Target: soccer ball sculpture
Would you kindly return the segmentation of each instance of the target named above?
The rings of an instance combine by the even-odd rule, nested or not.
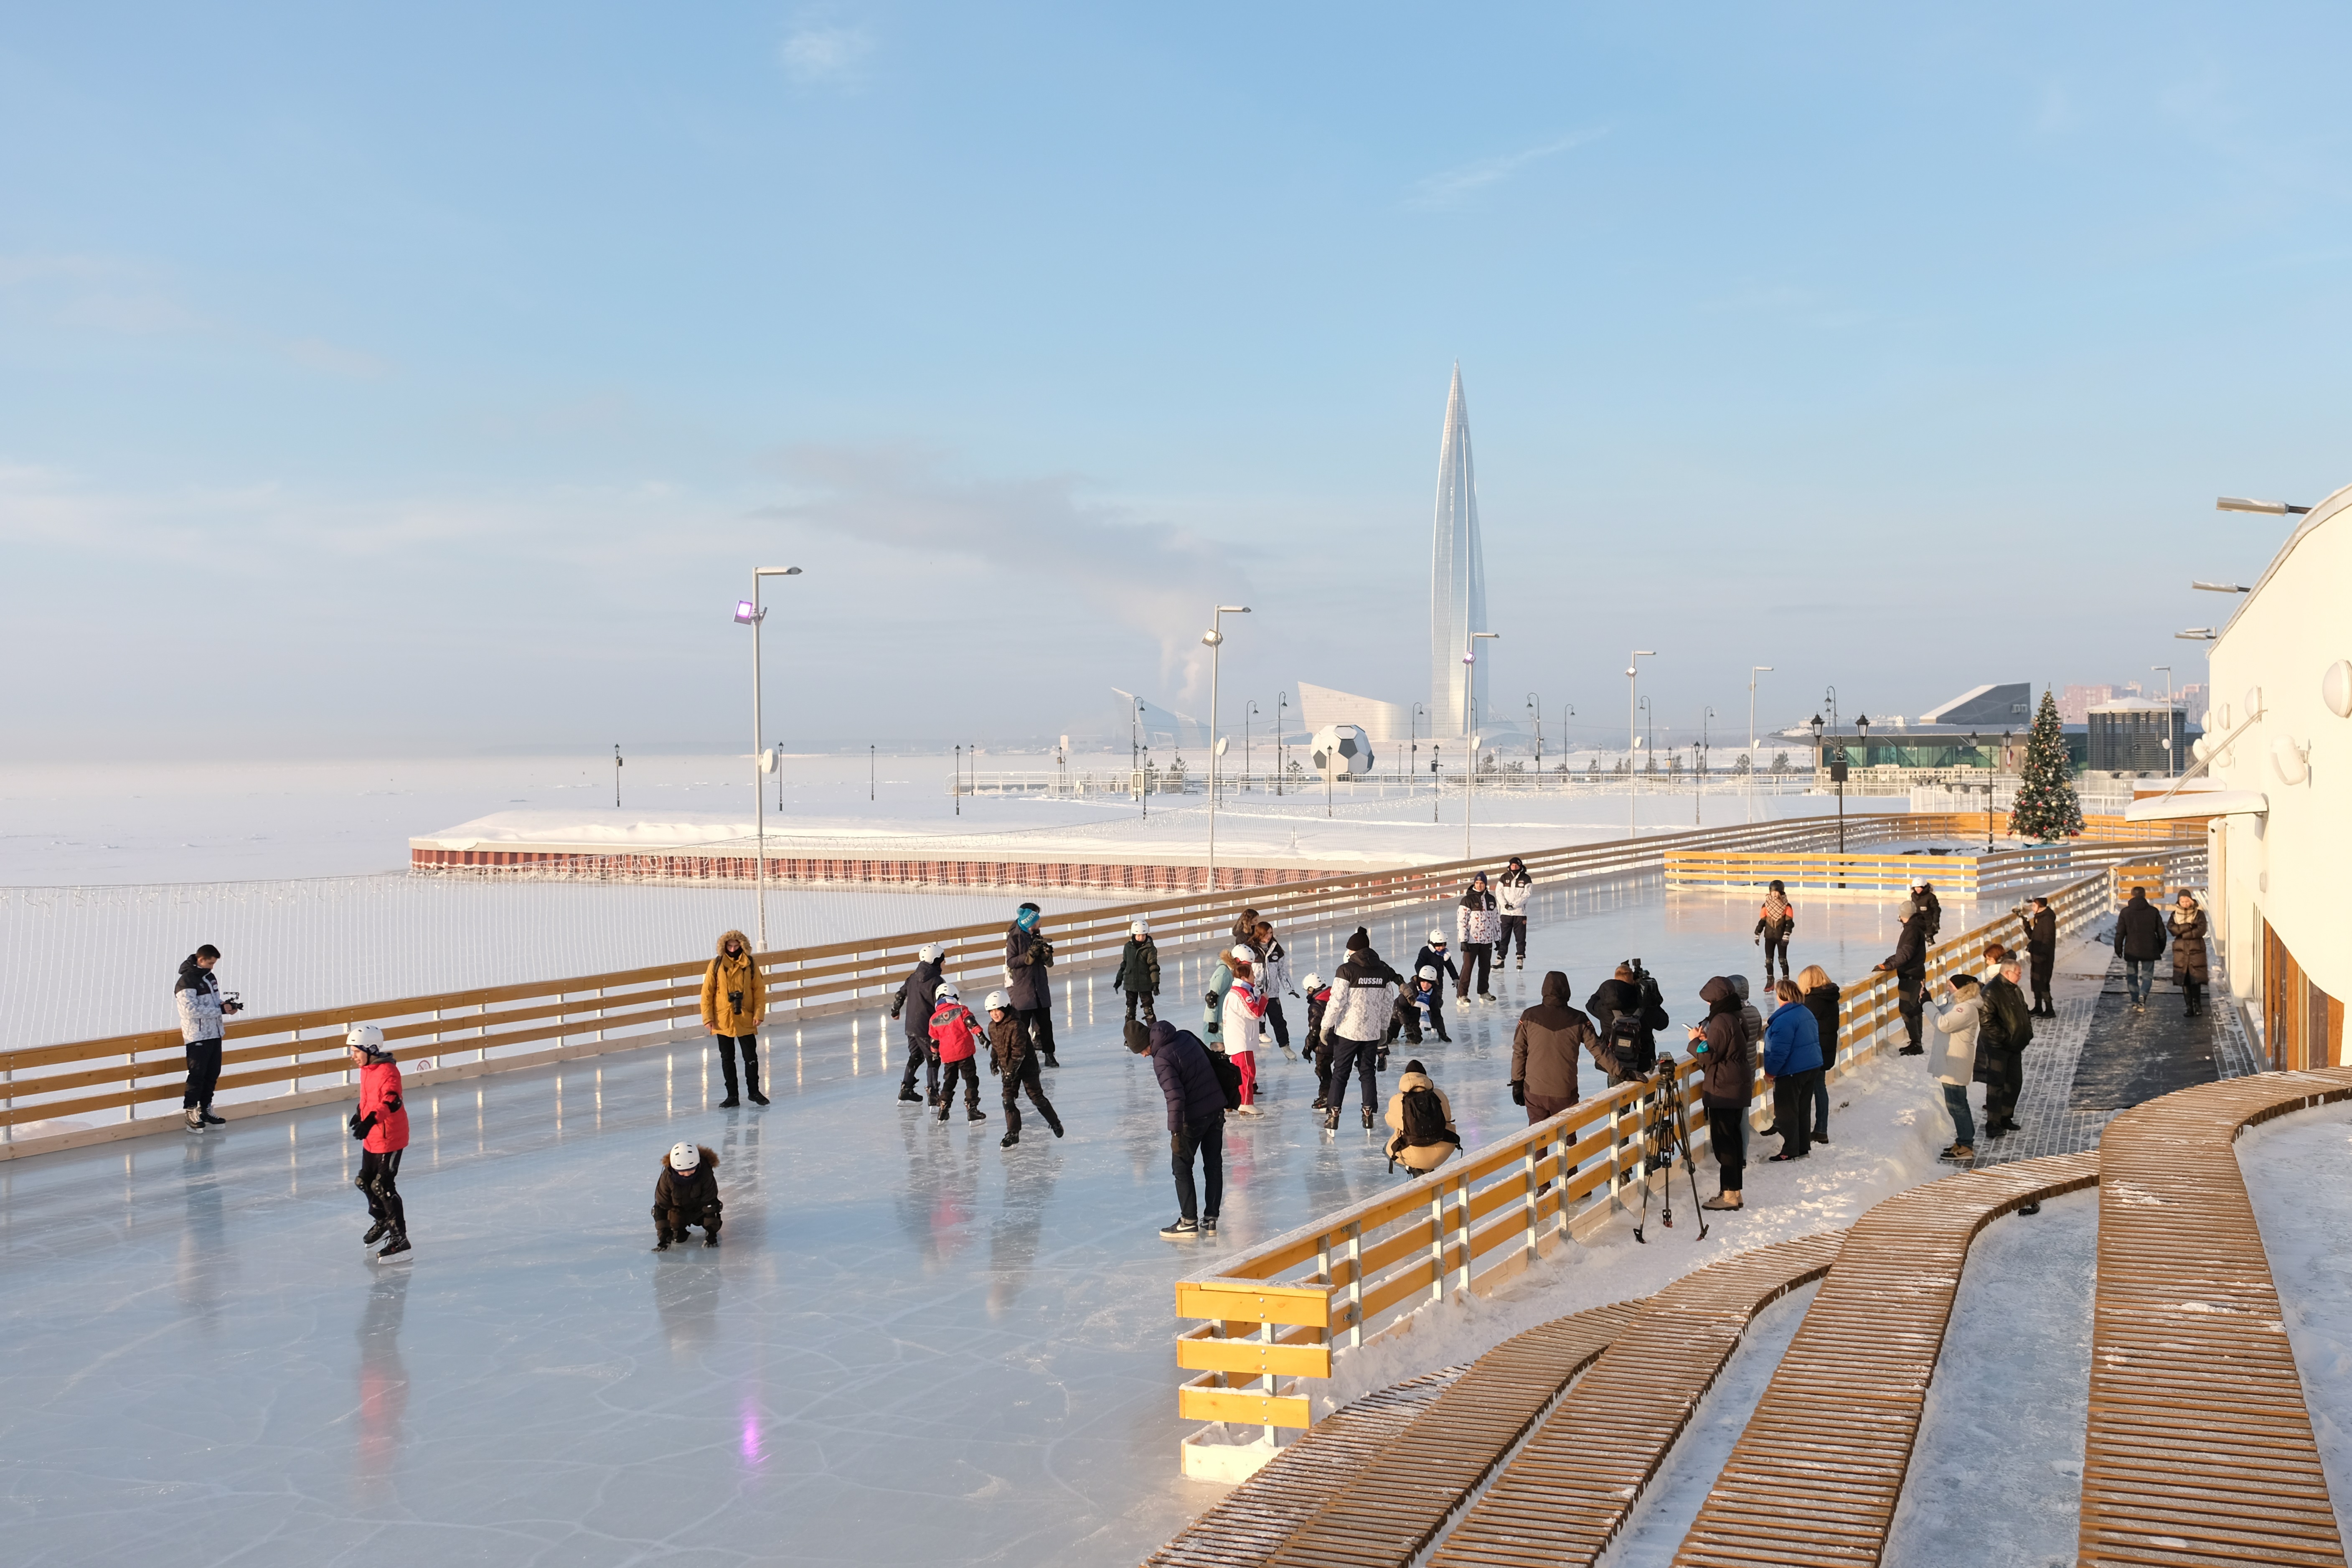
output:
[[[1372,747],[1368,735],[1360,726],[1347,722],[1326,726],[1311,738],[1310,757],[1313,767],[1326,777],[1332,780],[1370,775],[1374,764]]]

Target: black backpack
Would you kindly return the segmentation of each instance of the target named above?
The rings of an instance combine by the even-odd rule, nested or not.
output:
[[[1460,1145],[1460,1136],[1447,1126],[1444,1107],[1433,1088],[1416,1086],[1402,1092],[1401,1104],[1403,1130],[1392,1145],[1389,1159],[1389,1170],[1394,1171],[1398,1149],[1442,1144]]]

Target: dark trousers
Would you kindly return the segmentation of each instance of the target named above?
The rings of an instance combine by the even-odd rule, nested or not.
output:
[[[1710,1106],[1707,1110],[1711,1142],[1719,1168],[1721,1192],[1731,1193],[1742,1191],[1746,1159],[1746,1111],[1741,1106]]]
[[[742,1080],[752,1093],[757,1094],[761,1091],[757,1034],[740,1037],[716,1036],[728,1099],[737,1099],[740,1095],[737,1059],[737,1052],[740,1053]]]
[[[1377,1103],[1376,1060],[1381,1047],[1379,1043],[1326,1036],[1326,1047],[1332,1056],[1327,1100],[1329,1110],[1343,1109],[1351,1071],[1360,1078],[1362,1101],[1368,1108]]]
[[[959,1078],[964,1085],[968,1109],[977,1110],[979,1105],[979,1091],[978,1076],[974,1058],[967,1058],[960,1061],[942,1063],[943,1077],[938,1104],[943,1121],[953,1102]]]
[[[1777,956],[1782,978],[1790,977],[1788,952],[1789,940],[1786,934],[1778,932],[1768,928],[1762,935],[1764,959],[1763,978],[1769,983],[1771,979],[1774,963]]]
[[[2030,952],[2030,980],[2034,1007],[2044,1013],[2055,1012],[2051,996],[2051,985],[2055,956],[2053,952]]]
[[[404,1205],[396,1189],[396,1177],[404,1150],[396,1150],[386,1152],[365,1152],[354,1183],[364,1195],[371,1216],[380,1223],[388,1224],[394,1234],[405,1236]]]
[[[1898,1011],[1903,1022],[1906,1037],[1906,1048],[1921,1047],[1924,1007],[1922,991],[1924,976],[1907,977],[1898,974]]]
[[[1142,1020],[1148,1024],[1157,1022],[1153,994],[1144,992],[1128,991],[1124,993],[1126,1001],[1126,1019],[1132,1020],[1137,1017],[1139,1010]]]
[[[1289,1050],[1289,1030],[1279,997],[1269,997],[1265,1020],[1275,1037],[1278,1049]]]
[[[908,1058],[902,1081],[902,1089],[912,1090],[919,1072],[928,1063],[927,1093],[929,1098],[936,1100],[940,1074],[938,1061],[932,1053],[927,1039],[921,1040],[910,1037],[907,1042]]]
[[[1044,1093],[1038,1065],[1034,1058],[1024,1053],[1017,1068],[1003,1076],[1003,1107],[1008,1136],[1017,1135],[1021,1130],[1022,1120],[1016,1096],[1024,1090],[1037,1112],[1058,1137],[1062,1131],[1062,1124],[1054,1108]]]
[[[1030,1045],[1030,1055],[1042,1060],[1045,1065],[1052,1065],[1055,1053],[1050,1006],[1017,1009],[1017,1015]]]
[[[1482,997],[1490,994],[1490,961],[1493,950],[1492,944],[1471,942],[1464,944],[1457,989],[1457,998],[1465,997],[1469,993],[1475,970],[1476,992]]]
[[[1816,1068],[1796,1073],[1785,1073],[1775,1079],[1773,1094],[1775,1115],[1782,1140],[1780,1152],[1794,1158],[1808,1155],[1811,1142],[1811,1116],[1816,1108],[1816,1099],[1824,1092],[1824,1069]]]
[[[1197,1221],[1202,1215],[1193,1173],[1193,1163],[1196,1152],[1202,1161],[1205,1184],[1206,1215],[1212,1218],[1220,1215],[1223,1178],[1222,1153],[1223,1124],[1214,1122],[1198,1128],[1188,1123],[1171,1134],[1171,1166],[1181,1218]]]
[[[1527,919],[1524,915],[1502,915],[1500,939],[1496,945],[1496,956],[1498,962],[1507,956],[1516,939],[1518,960],[1523,966],[1526,954]]]
[[[2002,1049],[1990,1053],[2000,1070],[1999,1077],[1987,1084],[1985,1118],[1989,1133],[2011,1121],[2021,1088],[2022,1071],[2021,1051]]]
[[[187,1071],[182,1109],[210,1109],[222,1067],[223,1041],[219,1038],[187,1042],[184,1047]]]

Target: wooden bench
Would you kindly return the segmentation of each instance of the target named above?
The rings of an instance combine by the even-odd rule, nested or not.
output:
[[[1883,1200],[1853,1226],[1834,1265],[1675,1558],[1675,1564],[1725,1568],[1809,1568],[1878,1563],[1901,1489],[1968,1248],[1985,1223],[2021,1205],[2092,1185],[2100,1179],[2096,1152],[2029,1161],[1946,1177]]]
[[[2179,1090],[2118,1115],[2104,1132],[2092,1368],[2079,1543],[2081,1564],[2345,1564],[2346,1557],[2271,1271],[2232,1144],[2244,1127],[2294,1110],[2352,1096],[2352,1068],[2258,1075]]]

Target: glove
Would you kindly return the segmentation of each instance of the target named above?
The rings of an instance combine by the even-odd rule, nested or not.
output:
[[[1512,1100],[1516,1106],[1524,1107],[1526,1103],[1525,1087],[1523,1080],[1515,1080],[1509,1085]]]

